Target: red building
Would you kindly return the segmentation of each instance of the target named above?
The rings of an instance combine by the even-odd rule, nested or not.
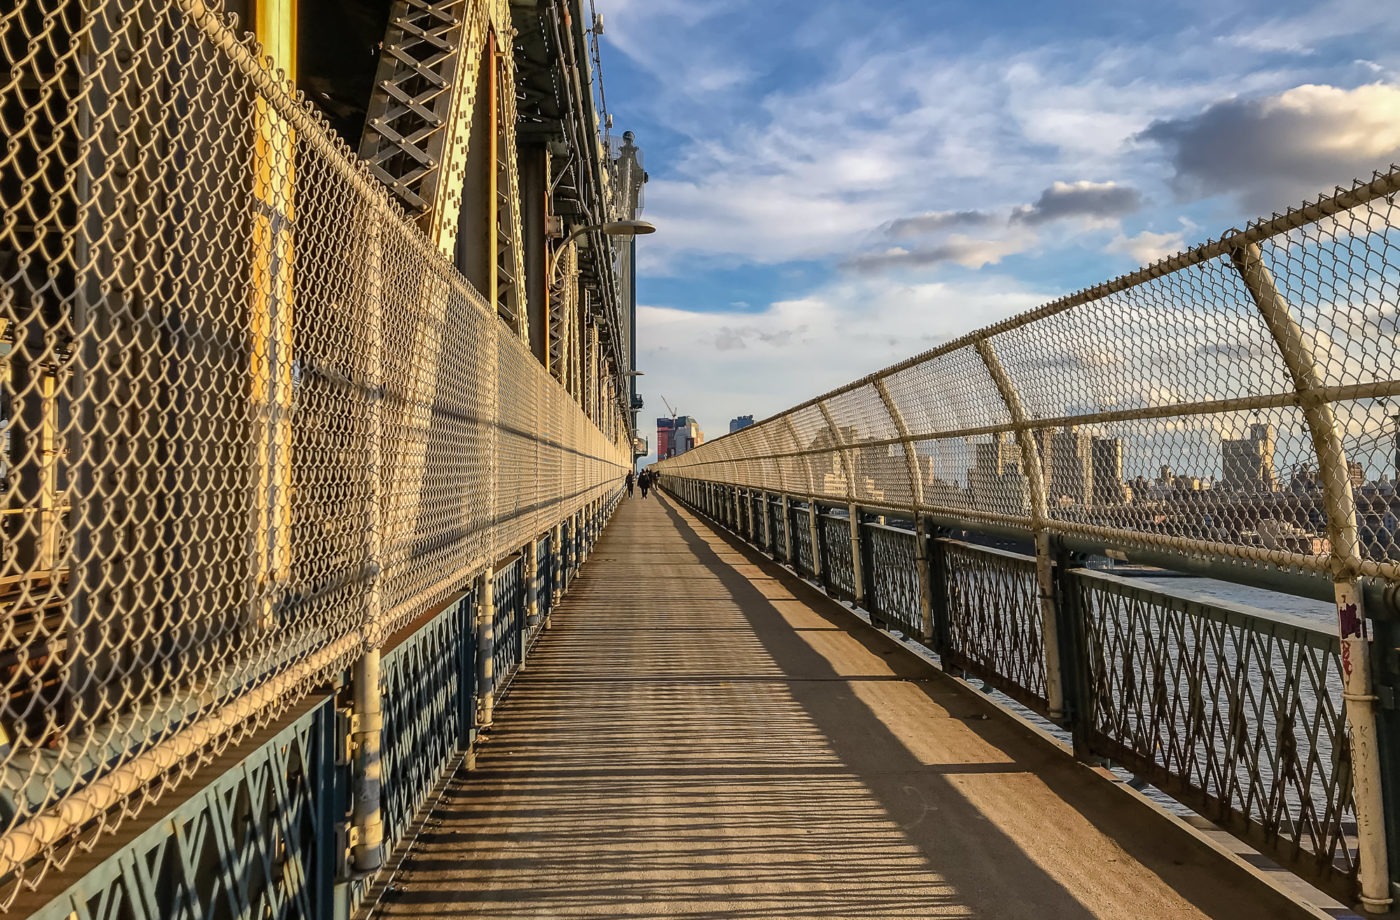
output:
[[[671,456],[672,438],[674,431],[674,420],[670,418],[657,418],[657,434],[656,455],[660,460]]]

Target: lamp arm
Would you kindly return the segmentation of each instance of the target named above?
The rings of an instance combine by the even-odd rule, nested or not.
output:
[[[553,251],[549,265],[548,277],[550,285],[553,285],[559,264],[563,254],[574,240],[587,233],[599,228],[596,226],[590,225],[576,229],[566,236],[559,246]]]

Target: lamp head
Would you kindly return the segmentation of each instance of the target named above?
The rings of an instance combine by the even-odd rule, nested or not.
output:
[[[615,236],[625,236],[646,235],[656,232],[656,227],[647,221],[637,220],[622,220],[604,223],[596,228],[606,235]]]

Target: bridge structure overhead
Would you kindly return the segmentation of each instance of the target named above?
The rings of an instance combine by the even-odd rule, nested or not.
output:
[[[633,136],[614,144],[597,73],[597,23],[583,0],[20,0],[0,15],[0,451],[0,915],[38,918],[265,917],[334,919],[423,908],[468,914],[490,899],[501,911],[713,915],[1035,915],[1121,915],[1138,899],[1158,915],[1232,916],[1228,892],[1250,891],[1250,910],[1309,912],[1173,818],[1075,761],[1118,765],[1341,900],[1385,911],[1400,857],[1396,498],[1367,475],[1392,461],[1391,403],[1398,396],[1394,172],[959,340],[661,464],[665,505],[625,497],[635,458],[635,249],[643,171]],[[1335,628],[1191,596],[1091,567],[1097,554],[1334,602]],[[980,733],[952,724],[958,714],[1012,718],[962,682],[974,676],[1069,741],[1069,752],[1004,720]],[[885,767],[859,755],[871,740],[918,792],[966,821],[919,827]],[[659,842],[675,884],[616,868]],[[1063,826],[1039,840],[1019,797],[1028,790]],[[726,738],[702,705],[713,690],[744,730]],[[742,866],[806,839],[767,874],[742,878]],[[997,898],[1004,864],[1026,870],[1027,893]],[[1163,468],[1216,471],[1212,489],[1198,489]],[[862,838],[859,878],[828,877]],[[408,877],[457,897],[401,899]],[[756,806],[754,823],[723,823],[733,800]],[[538,822],[540,802],[568,820]]]

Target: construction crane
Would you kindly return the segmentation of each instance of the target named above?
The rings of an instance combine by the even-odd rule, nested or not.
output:
[[[663,394],[661,397],[663,402],[670,413],[671,423],[671,428],[667,443],[666,457],[662,457],[658,452],[658,459],[666,459],[675,455],[676,420],[678,416],[676,409],[672,406]]]

